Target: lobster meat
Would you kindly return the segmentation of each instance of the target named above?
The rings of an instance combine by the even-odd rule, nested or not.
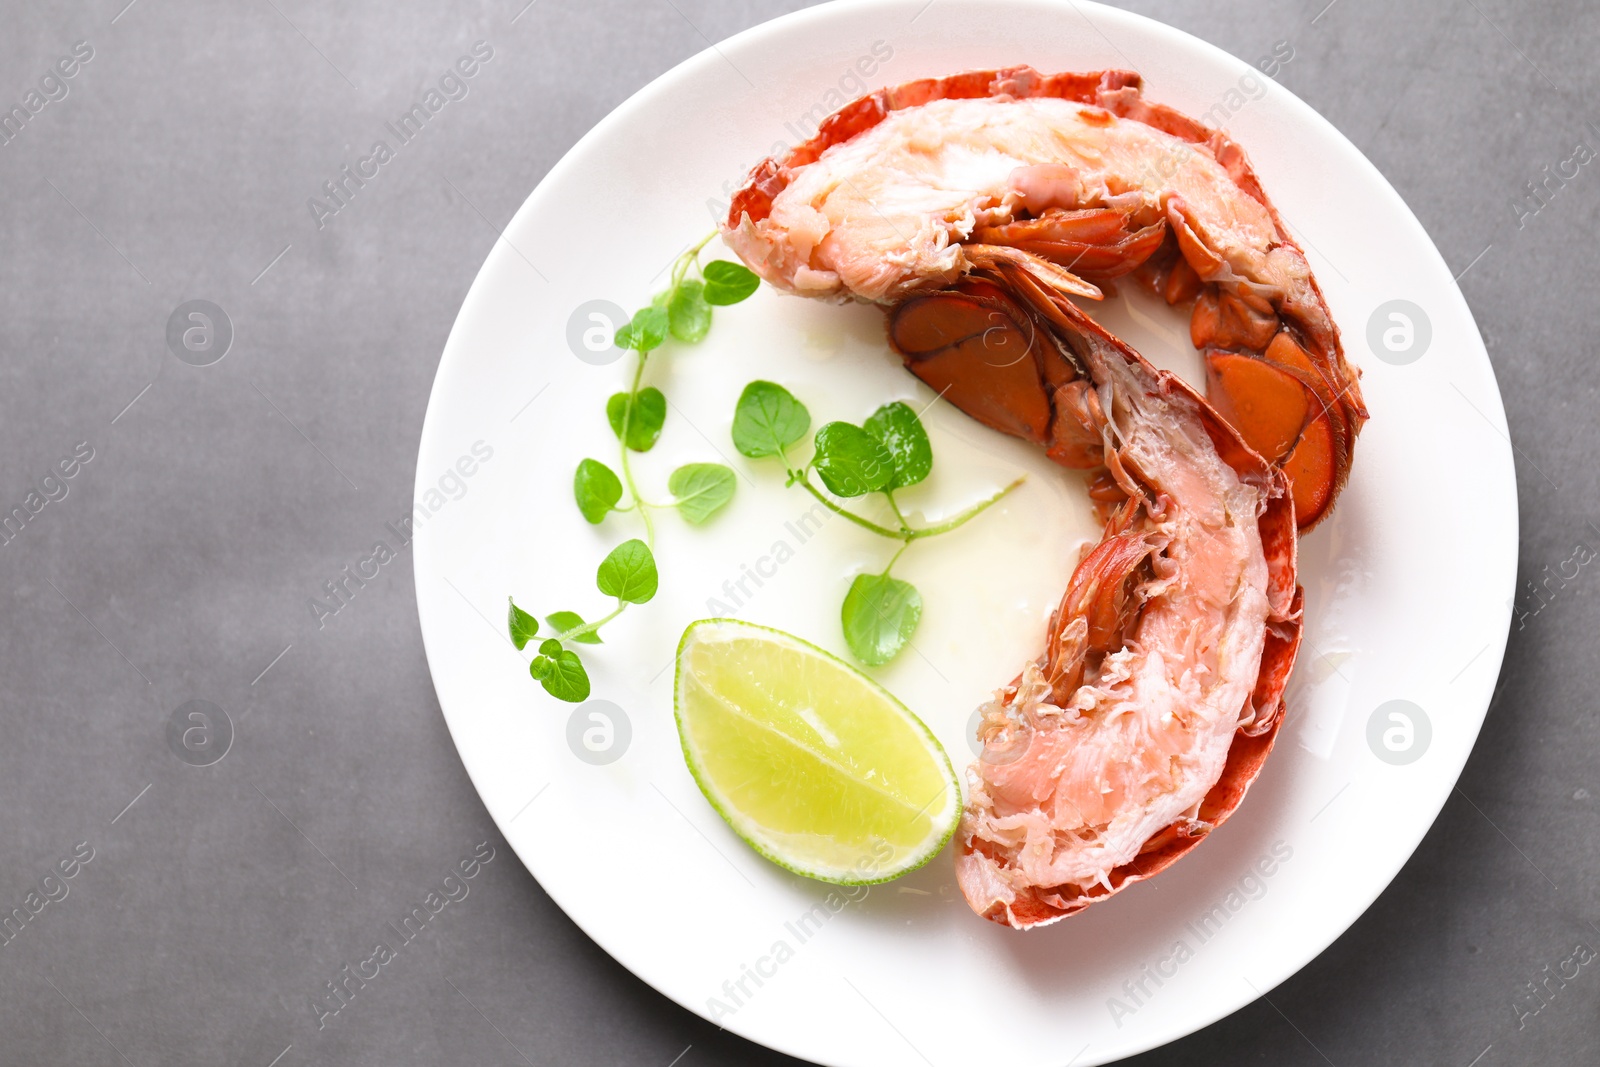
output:
[[[970,769],[956,875],[969,904],[982,916],[1020,929],[1053,922],[1171,865],[1236,809],[1272,747],[1300,637],[1302,596],[1295,579],[1297,533],[1327,516],[1349,472],[1355,438],[1366,416],[1358,384],[1306,259],[1265,196],[1241,149],[1223,134],[1143,98],[1138,74],[1118,71],[1045,75],[1023,66],[913,82],[862,97],[829,117],[812,140],[757,166],[732,202],[723,240],[771,285],[806,296],[884,305],[890,342],[912,372],[985,426],[1037,443],[1060,465],[1091,472],[1090,492],[1106,524],[1101,542],[1084,553],[1048,629],[1044,653],[982,708],[983,757]],[[1206,396],[1153,365],[1086,315],[1073,299],[1099,300],[1123,276],[1190,310],[1191,338],[1206,360]]]

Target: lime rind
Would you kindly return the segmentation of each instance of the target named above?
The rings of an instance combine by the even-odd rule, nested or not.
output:
[[[712,618],[695,621],[686,628],[678,646],[674,682],[674,715],[685,763],[707,801],[742,840],[769,862],[799,875],[832,884],[852,886],[886,883],[922,866],[943,850],[955,833],[961,811],[959,781],[947,753],[932,732],[911,710],[875,681],[831,653],[803,639],[777,629],[730,618]],[[684,721],[686,652],[711,629],[732,629],[746,636],[761,638],[837,668],[895,713],[914,732],[945,784],[944,801],[937,811],[926,813],[932,832],[891,866],[867,874],[861,870],[862,865],[821,867],[801,861],[780,846],[783,838],[804,836],[783,833],[755,822],[725,797],[696,754],[689,727]],[[810,755],[837,767],[833,760],[814,752],[795,739],[780,734],[787,743],[806,749]],[[875,783],[861,781],[860,785],[883,794],[886,800],[905,803]],[[720,702],[727,702],[697,678],[695,683]],[[742,712],[745,718],[761,726],[760,721]]]

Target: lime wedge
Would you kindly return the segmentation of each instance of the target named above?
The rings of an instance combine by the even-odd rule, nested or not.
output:
[[[890,880],[929,861],[952,836],[960,815],[960,793],[953,767],[940,744],[917,717],[874,681],[822,649],[781,631],[729,619],[703,619],[688,626],[679,646],[674,707],[685,759],[706,798],[738,834],[764,857],[796,873],[836,884],[870,884]]]

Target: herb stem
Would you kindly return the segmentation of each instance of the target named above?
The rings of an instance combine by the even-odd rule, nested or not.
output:
[[[626,601],[619,600],[616,609],[603,618],[557,634],[555,639],[564,643],[597,631],[604,625],[617,617],[625,610],[628,605]]]
[[[907,536],[908,540],[940,535],[956,529],[996,503],[1023,484],[1026,476],[1020,477],[985,500],[974,505],[945,521],[932,526],[910,530]]]
[[[891,558],[889,562],[881,573],[881,577],[887,578],[892,568],[910,545],[910,539],[902,542],[900,547]]]
[[[890,507],[899,523],[903,533],[908,534],[913,531],[894,498],[892,490],[885,489],[884,494],[888,501]]]
[[[654,550],[653,525],[650,518],[648,505],[644,502],[635,484],[631,471],[629,456],[629,436],[633,414],[636,406],[643,374],[648,355],[648,351],[639,351],[632,382],[624,410],[620,437],[621,467],[625,483],[631,499],[637,506],[645,528],[647,544]]]
[[[674,289],[681,283],[689,265],[697,259],[698,255],[711,240],[716,237],[719,231],[714,228],[706,237],[679,257],[673,268],[669,290]]]
[[[860,527],[890,539],[901,541],[904,547],[913,541],[950,532],[958,528],[977,516],[1023,484],[1026,476],[1020,477],[991,496],[944,521],[928,527],[913,527],[907,522],[890,493],[885,493],[894,512],[901,525],[901,529],[895,530],[870,521],[836,504],[810,482],[806,472],[791,470],[787,472],[792,483],[799,484],[828,509]]]
[[[790,476],[822,504],[831,511],[859,526],[870,531],[894,540],[909,541],[915,532],[906,532],[893,530],[870,521],[836,504],[815,487],[804,472],[791,471]]]

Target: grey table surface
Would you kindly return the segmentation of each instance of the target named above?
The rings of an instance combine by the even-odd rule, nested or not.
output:
[[[25,915],[0,933],[0,1064],[87,1064],[774,1063],[785,1060],[682,1011],[608,958],[548,899],[496,832],[457,758],[430,686],[407,556],[320,631],[306,601],[363,554],[383,523],[408,511],[422,417],[445,336],[500,227],[575,139],[644,83],[714,41],[795,7],[783,0],[538,0],[315,4],[305,0],[64,2],[3,5],[0,103],[42,105],[0,148],[0,507],[37,509],[0,547],[7,620],[0,655],[0,913]],[[1600,1060],[1600,966],[1551,980],[1578,945],[1600,945],[1595,578],[1583,564],[1599,549],[1593,324],[1600,170],[1584,164],[1533,213],[1526,186],[1598,144],[1600,8],[1583,0],[1293,3],[1151,0],[1132,5],[1251,61],[1288,39],[1296,55],[1278,77],[1353,140],[1406,198],[1460,278],[1499,376],[1515,446],[1522,533],[1517,612],[1498,695],[1459,788],[1399,878],[1343,937],[1271,995],[1138,1064],[1579,1064]],[[318,232],[304,205],[376,123],[395,113],[480,39],[496,50],[461,105],[363,193],[359,211]],[[384,976],[322,1029],[309,1005],[386,916],[400,913],[485,842],[495,857]],[[194,699],[225,708],[235,733],[224,759],[205,767],[179,761],[167,738],[174,712]],[[234,335],[225,359],[179,361],[166,342],[169,316],[197,298],[224,308]],[[973,1025],[1004,1025],[1004,1005],[973,1005]]]

